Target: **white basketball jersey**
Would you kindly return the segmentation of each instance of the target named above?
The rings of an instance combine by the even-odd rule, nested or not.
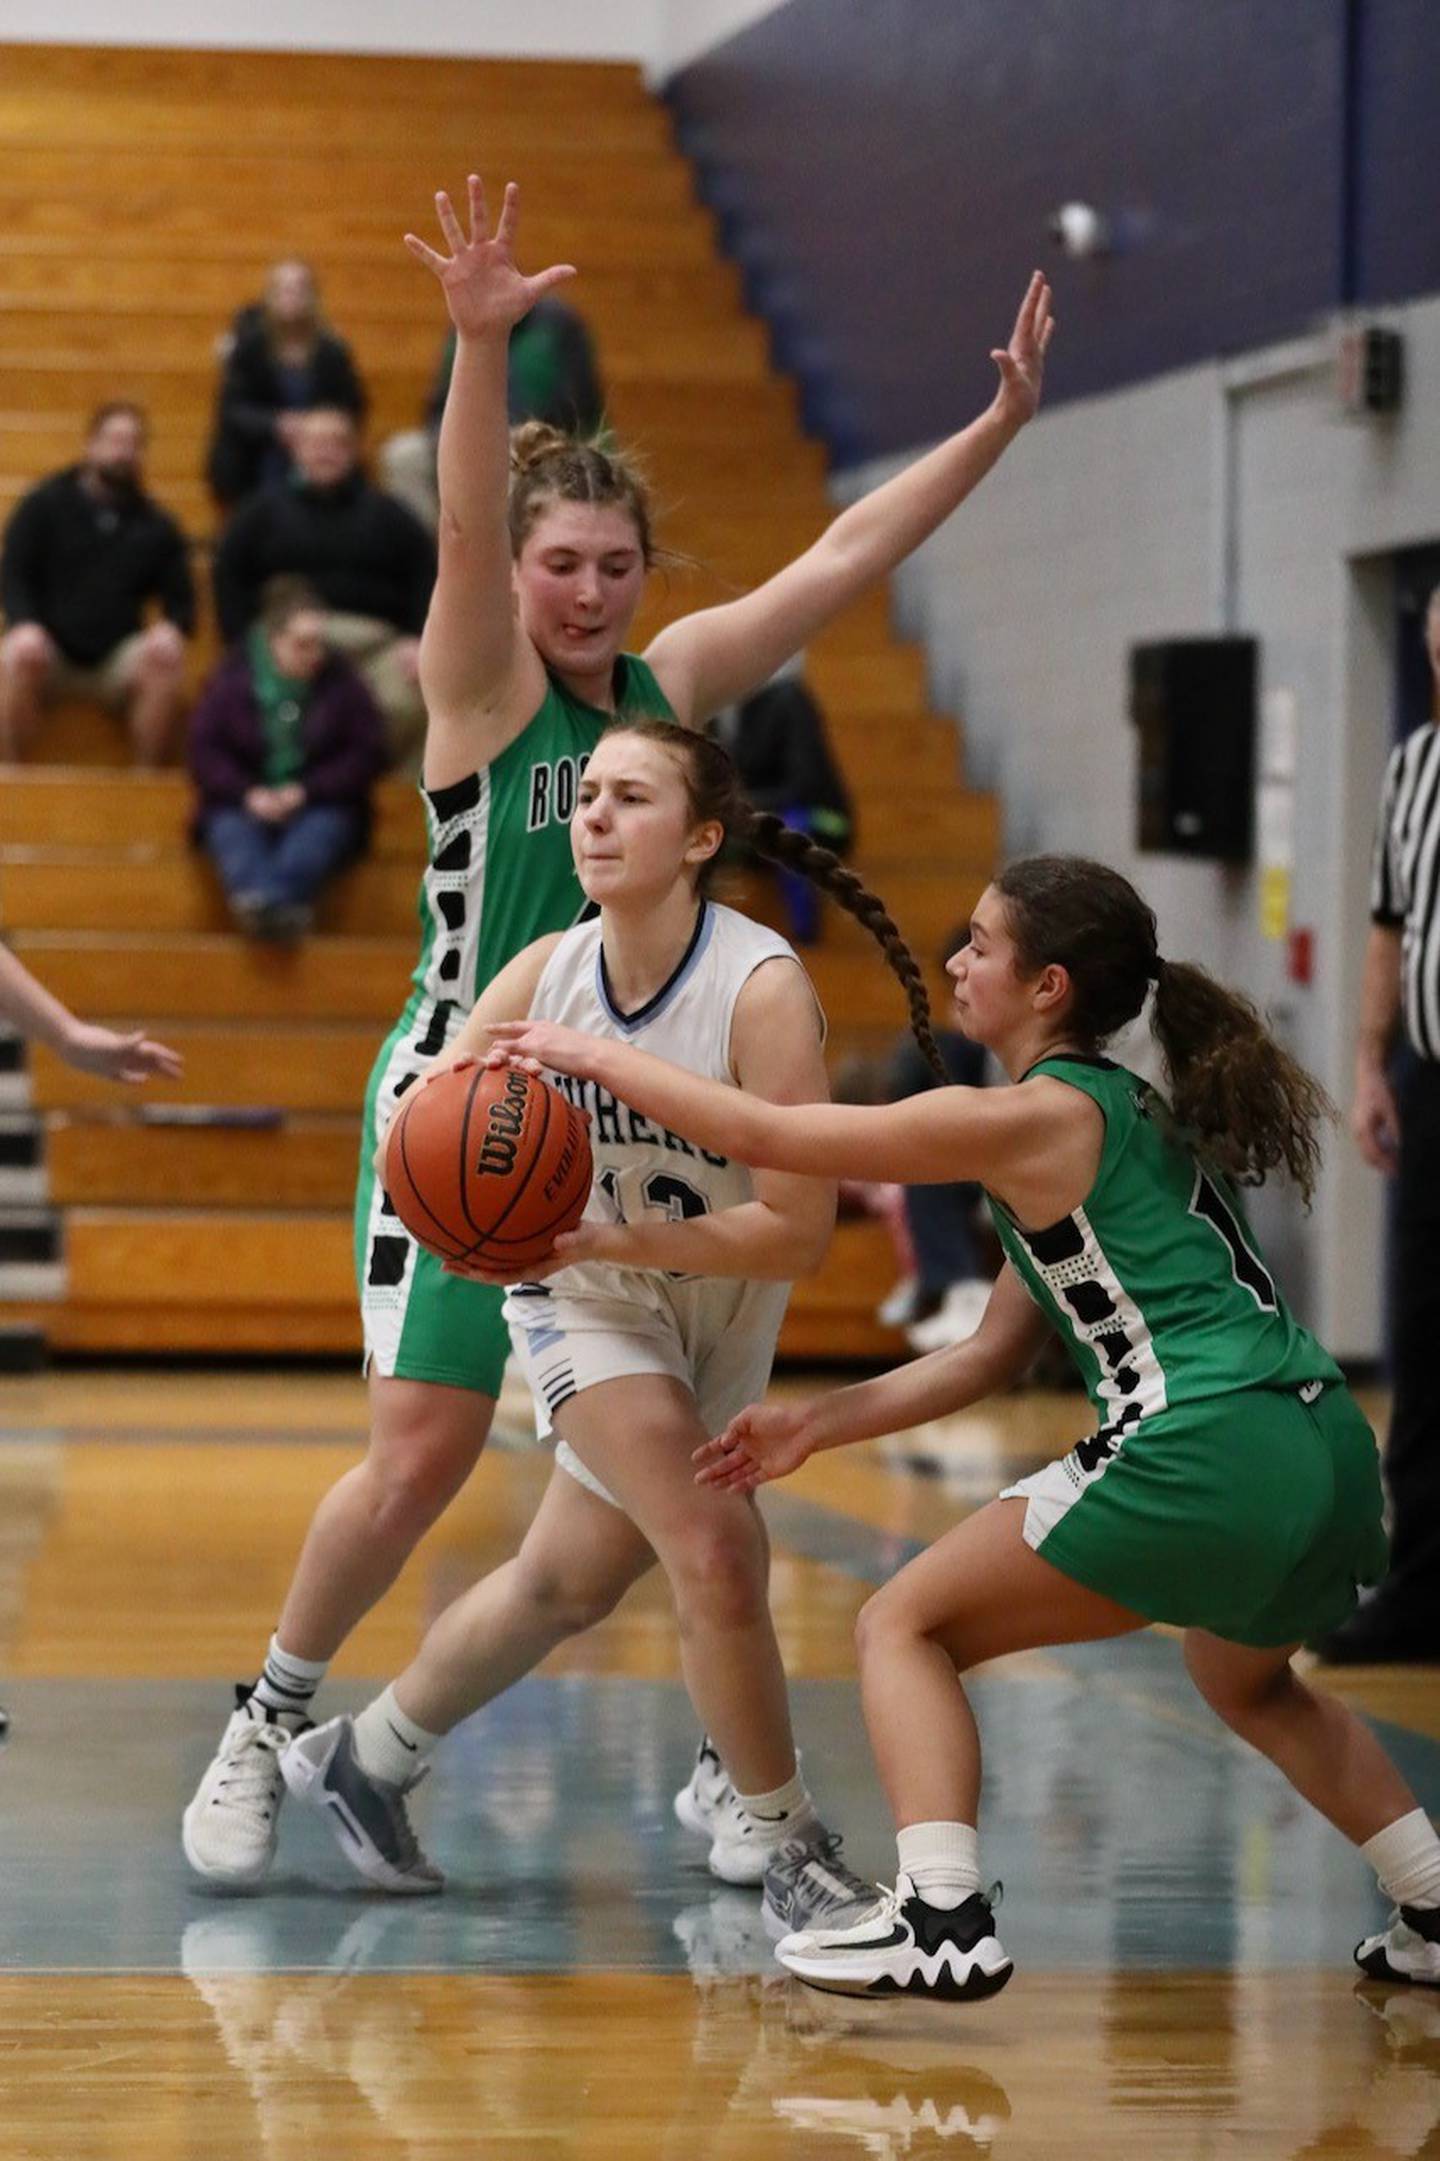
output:
[[[670,978],[640,1010],[621,1013],[612,996],[605,967],[599,918],[580,924],[564,935],[541,975],[530,1013],[587,1033],[632,1044],[706,1078],[736,1087],[729,1051],[733,1013],[741,988],[759,965],[777,956],[801,964],[785,938],[727,907],[704,901],[689,946]],[[653,1216],[678,1221],[740,1205],[754,1196],[750,1169],[700,1147],[631,1110],[593,1082],[551,1075],[560,1090],[588,1114],[596,1177],[585,1215],[594,1220],[635,1223]],[[563,1271],[547,1280],[561,1296],[592,1290],[613,1297],[623,1284],[623,1295],[644,1295],[673,1280],[590,1264]],[[784,1286],[774,1286],[783,1308]]]

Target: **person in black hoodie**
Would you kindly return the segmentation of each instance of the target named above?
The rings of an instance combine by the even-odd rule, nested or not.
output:
[[[353,662],[386,719],[392,757],[402,763],[417,752],[424,728],[424,708],[418,685],[419,638],[435,576],[435,544],[409,510],[369,484],[360,466],[356,426],[347,413],[325,409],[304,415],[297,437],[295,479],[264,488],[242,505],[222,537],[214,563],[215,598],[221,629],[228,642],[238,641],[256,619],[265,582],[278,575],[302,576],[315,587],[326,609],[326,641]]]
[[[88,427],[82,461],[37,483],[17,504],[0,546],[0,600],[7,628],[0,642],[0,761],[15,760],[33,741],[47,700],[57,696],[92,698],[126,716],[138,763],[159,764],[167,756],[184,693],[185,641],[194,628],[195,606],[184,535],[175,521],[144,491],[142,465],[148,426],[142,408],[119,400],[100,407]],[[157,606],[159,618],[146,627],[145,609]]]
[[[292,259],[276,262],[267,277],[263,300],[239,310],[227,345],[206,472],[218,505],[226,512],[266,482],[287,478],[292,469],[299,425],[304,412],[321,407],[343,410],[359,423],[366,411],[366,396],[347,344],[325,325],[314,274],[306,263]]]
[[[843,858],[854,845],[854,819],[850,796],[832,750],[822,710],[801,677],[803,654],[742,704],[720,711],[711,726],[735,761],[748,798],[757,809],[777,814],[785,823]],[[819,894],[815,884],[781,867],[778,874],[789,934],[796,944],[815,944],[821,933]]]
[[[309,928],[317,895],[337,870],[361,852],[369,832],[372,785],[384,766],[384,736],[379,712],[357,674],[326,646],[325,615],[316,592],[301,579],[285,576],[266,585],[259,620],[208,680],[191,718],[189,762],[199,795],[194,831],[215,862],[237,924],[249,934],[276,941],[294,940]]]

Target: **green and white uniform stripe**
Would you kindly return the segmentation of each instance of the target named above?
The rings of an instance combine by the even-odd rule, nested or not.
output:
[[[1026,1499],[1026,1541],[1066,1573],[1149,1618],[1208,1627],[1241,1641],[1278,1644],[1333,1625],[1353,1606],[1356,1584],[1375,1580],[1385,1564],[1375,1443],[1328,1353],[1290,1314],[1250,1233],[1234,1186],[1203,1164],[1177,1131],[1161,1098],[1138,1076],[1107,1060],[1059,1056],[1032,1069],[1081,1090],[1102,1109],[1106,1130],[1097,1177],[1081,1208],[1042,1230],[1025,1230],[992,1195],[990,1207],[1008,1260],[1069,1347],[1095,1408],[1099,1428],[1066,1456],[1008,1490]]]
[[[427,820],[428,860],[417,903],[422,944],[407,1004],[376,1058],[366,1091],[355,1214],[355,1250],[367,1359],[381,1373],[496,1393],[509,1347],[498,1291],[445,1275],[438,1259],[418,1248],[390,1209],[371,1167],[377,1134],[421,1069],[447,1046],[496,972],[539,937],[569,927],[584,910],[584,898],[574,871],[568,830],[580,774],[612,716],[577,699],[551,676],[543,702],[519,736],[489,765],[444,789],[421,791]],[[636,656],[622,655],[616,663],[616,718],[674,717],[651,671]]]

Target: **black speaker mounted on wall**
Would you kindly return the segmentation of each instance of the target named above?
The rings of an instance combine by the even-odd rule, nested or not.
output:
[[[1132,646],[1129,658],[1130,713],[1139,735],[1138,786],[1138,847],[1144,852],[1168,852],[1235,862],[1249,861],[1253,845],[1258,642],[1250,637],[1216,636],[1165,640]]]

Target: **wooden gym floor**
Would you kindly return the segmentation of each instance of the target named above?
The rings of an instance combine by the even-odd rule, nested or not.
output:
[[[0,2149],[28,2161],[296,2161],[326,2151],[357,2161],[502,2154],[840,2161],[920,2155],[1389,2158],[1440,2153],[1440,1996],[1356,1985],[1348,1953],[1381,1912],[1362,1864],[1203,1710],[1166,1635],[992,1666],[976,1686],[989,1755],[983,1863],[1006,1884],[1000,1925],[1018,1974],[1004,1995],[978,2008],[855,2004],[790,1983],[772,1964],[754,1896],[716,1886],[669,1810],[695,1741],[663,1590],[643,1585],[610,1624],[474,1720],[444,1749],[416,1815],[451,1884],[441,1900],[394,1902],[364,1894],[311,1823],[286,1815],[276,1875],[263,1895],[215,1896],[186,1874],[177,1818],[228,1711],[228,1683],[255,1670],[312,1502],[363,1440],[364,1392],[349,1377],[70,1374],[6,1383],[0,1398],[0,1674],[14,1725],[0,1773]],[[851,1671],[850,1622],[868,1590],[946,1524],[1081,1430],[1080,1399],[1031,1396],[815,1465],[766,1500],[775,1546],[774,1596],[811,1783],[862,1870],[890,1877],[894,1849],[865,1748]],[[519,1398],[505,1404],[507,1438],[337,1665],[325,1703],[355,1708],[403,1663],[429,1615],[514,1546],[548,1471],[519,1438]],[[1348,1676],[1433,1809],[1440,1804],[1440,1673]]]

